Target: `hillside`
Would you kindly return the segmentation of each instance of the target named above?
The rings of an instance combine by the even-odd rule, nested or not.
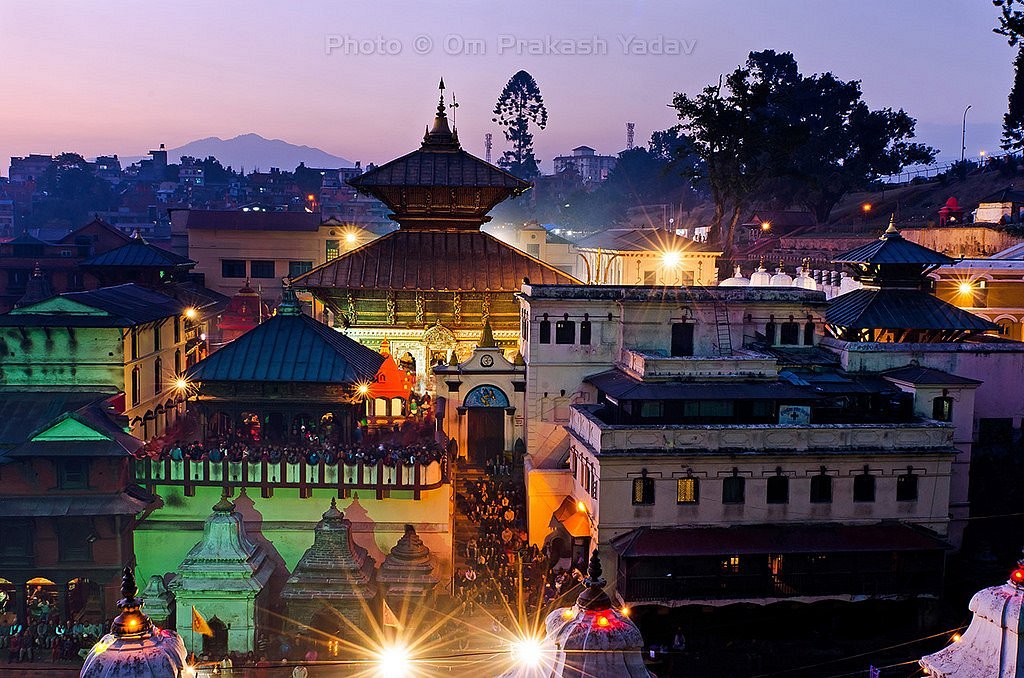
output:
[[[212,137],[196,140],[168,150],[168,163],[178,163],[181,156],[189,156],[201,159],[211,156],[216,157],[225,167],[244,168],[247,172],[258,168],[265,171],[273,167],[291,171],[301,163],[309,167],[328,168],[351,167],[354,163],[342,157],[336,156],[314,147],[292,144],[279,139],[267,139],[259,135],[251,133],[228,139]],[[135,162],[139,158],[123,158],[122,163]]]

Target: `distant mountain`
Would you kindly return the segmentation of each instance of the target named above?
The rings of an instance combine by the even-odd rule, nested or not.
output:
[[[169,163],[178,163],[181,156],[190,156],[202,159],[214,155],[225,167],[230,166],[237,170],[244,167],[248,173],[257,168],[264,171],[274,167],[290,171],[302,163],[309,167],[327,168],[350,167],[354,164],[345,158],[332,155],[320,149],[302,145],[295,145],[279,139],[268,139],[250,132],[227,140],[216,137],[210,137],[193,141],[172,149],[167,149]],[[121,158],[124,165],[138,161],[139,157]]]

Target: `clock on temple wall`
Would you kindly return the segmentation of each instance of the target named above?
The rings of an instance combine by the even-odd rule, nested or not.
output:
[[[481,357],[480,362],[481,366],[486,367],[491,367],[494,363],[494,357],[488,354],[486,354]]]

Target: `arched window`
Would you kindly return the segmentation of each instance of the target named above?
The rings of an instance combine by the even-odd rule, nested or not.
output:
[[[677,479],[677,504],[697,504],[699,501],[699,482],[698,478],[689,476]]]
[[[774,316],[771,316],[765,327],[765,336],[768,344],[773,345],[777,343],[776,334],[776,329],[777,327]]]
[[[154,394],[159,394],[163,389],[162,360],[158,357],[154,363],[154,373],[153,377],[154,385]]]
[[[643,471],[643,476],[633,479],[632,484],[632,505],[651,505],[655,503],[655,490],[654,479],[647,477],[646,471]]]
[[[776,475],[772,476],[767,479],[766,497],[766,503],[771,504],[787,504],[789,497],[789,477],[783,476],[781,467],[776,469]]]
[[[175,377],[180,376],[182,371],[181,358],[181,353],[180,349],[175,351],[174,358],[174,369]]]
[[[832,499],[832,477],[826,474],[826,469],[822,467],[820,473],[811,477],[810,499],[811,503],[831,503]]]
[[[864,472],[854,477],[853,490],[853,502],[875,502],[875,489],[876,481],[875,476],[870,473],[866,466]]]
[[[130,398],[133,406],[138,405],[140,401],[140,372],[138,366],[132,369],[131,378],[131,391]]]

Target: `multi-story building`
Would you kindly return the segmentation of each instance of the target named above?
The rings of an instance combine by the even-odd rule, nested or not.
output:
[[[654,285],[671,286],[714,285],[717,281],[717,260],[721,252],[703,244],[680,236],[671,231],[653,228],[611,228],[583,238],[576,243],[577,256],[574,261],[574,276],[590,284],[617,285]]]
[[[0,197],[0,238],[6,238],[13,237],[15,232],[15,205],[13,200]]]
[[[53,156],[49,155],[35,154],[31,154],[23,157],[11,157],[8,178],[13,183],[26,183],[32,181],[37,181],[49,167],[53,165],[54,160]]]
[[[0,313],[10,310],[25,294],[33,273],[37,268],[55,293],[92,289],[100,285],[95,276],[78,268],[78,264],[85,259],[121,246],[129,242],[129,238],[98,218],[89,223],[61,236],[45,240],[24,233],[6,241],[0,240]]]
[[[175,383],[186,367],[187,340],[185,327],[188,320],[186,303],[131,283],[83,292],[70,292],[18,308],[0,316],[0,386],[5,390],[89,389],[116,396],[116,413],[125,416],[133,434],[144,440],[160,435],[182,414],[184,395]]]
[[[1002,336],[1018,341],[1024,340],[1024,244],[1010,247],[988,258],[966,258],[938,268],[930,274],[935,281],[935,294],[941,299],[998,325]]]
[[[595,149],[587,146],[580,146],[572,149],[570,156],[558,156],[553,159],[555,175],[563,172],[572,166],[585,183],[597,183],[605,180],[617,163],[618,157],[598,155]]]
[[[228,296],[233,295],[247,280],[260,291],[265,302],[275,306],[282,297],[282,279],[296,277],[369,241],[373,236],[368,232],[336,220],[321,221],[320,213],[210,210],[171,210],[172,243],[176,234],[187,238],[188,258],[197,262],[195,272],[202,275],[206,287]]]
[[[152,497],[129,481],[129,458],[143,443],[125,433],[126,417],[117,414],[119,397],[106,388],[102,393],[90,388],[14,389],[0,386],[0,520],[3,524],[0,550],[0,619],[27,625],[54,621],[103,625],[115,612],[122,567],[134,561],[133,534],[135,515],[145,510]],[[7,375],[8,365],[0,361],[0,373]],[[37,339],[29,327],[25,341]]]

